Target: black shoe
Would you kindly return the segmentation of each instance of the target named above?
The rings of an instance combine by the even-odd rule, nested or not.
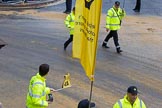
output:
[[[0,49],[6,45],[4,44],[2,45],[0,45]]]
[[[103,48],[111,48],[106,45],[102,45]]]
[[[68,11],[66,10],[62,13],[66,13]]]
[[[141,11],[137,9],[133,9],[134,12],[139,12]]]
[[[120,54],[122,52],[124,52],[120,49],[117,49],[117,53]]]
[[[68,11],[67,10],[66,14],[70,14],[72,12]]]
[[[64,44],[64,51],[66,51],[66,46]]]
[[[71,12],[69,11],[64,11],[63,13],[69,14]]]

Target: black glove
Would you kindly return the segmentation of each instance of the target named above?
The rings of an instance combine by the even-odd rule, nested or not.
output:
[[[47,101],[53,102],[53,95],[52,94],[48,94],[48,100]]]

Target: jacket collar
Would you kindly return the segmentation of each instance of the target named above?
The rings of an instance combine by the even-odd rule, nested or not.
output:
[[[46,79],[40,75],[39,74],[38,72],[36,75],[36,77],[42,80],[43,81],[47,80]]]
[[[124,100],[126,103],[130,103],[127,98],[127,95],[124,96]],[[138,103],[136,102],[140,99],[137,97],[134,103],[132,104],[134,105]]]

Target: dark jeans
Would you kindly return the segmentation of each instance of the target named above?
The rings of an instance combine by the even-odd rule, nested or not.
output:
[[[135,10],[136,10],[140,11],[141,5],[141,0],[137,0],[136,3]]]
[[[110,30],[109,34],[107,35],[104,41],[105,45],[109,40],[109,39],[113,37],[114,43],[117,49],[117,47],[119,47],[118,39],[118,35],[117,30]]]
[[[72,4],[72,0],[66,0],[66,10],[67,12],[71,12]]]
[[[64,44],[64,49],[66,49],[69,44],[73,41],[73,35],[70,35],[70,37]]]

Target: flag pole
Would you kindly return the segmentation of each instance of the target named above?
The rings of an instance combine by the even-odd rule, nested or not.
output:
[[[92,95],[93,83],[93,81],[91,81],[91,87],[90,92],[89,103],[89,107],[87,108],[90,108],[90,106]]]

